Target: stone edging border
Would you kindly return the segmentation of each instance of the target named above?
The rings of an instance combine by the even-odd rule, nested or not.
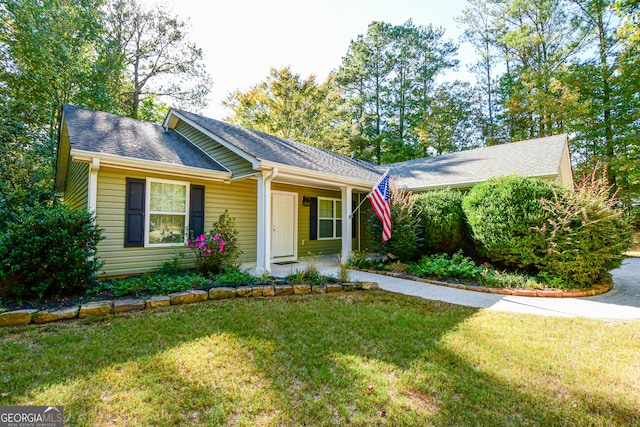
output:
[[[532,297],[570,298],[592,296],[604,294],[612,289],[613,284],[594,284],[591,288],[583,290],[565,290],[567,291],[553,290],[525,289],[513,288],[488,288],[483,286],[459,284],[444,282],[430,279],[426,279],[407,274],[366,269],[361,271],[363,271],[375,274],[385,275],[391,277],[453,288],[478,292],[485,293]]]
[[[147,299],[129,299],[94,301],[71,307],[53,310],[24,309],[0,313],[0,326],[24,326],[32,323],[41,324],[76,318],[99,317],[114,314],[146,310],[158,307],[187,304],[210,300],[217,300],[235,298],[284,296],[289,295],[320,294],[347,291],[380,289],[377,282],[360,282],[358,283],[328,284],[314,286],[305,284],[283,285],[267,285],[211,288],[210,290],[192,290],[183,292],[173,293],[166,296],[154,296]]]

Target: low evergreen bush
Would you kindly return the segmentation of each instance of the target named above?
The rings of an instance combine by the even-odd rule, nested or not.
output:
[[[555,191],[552,197],[542,201],[542,208],[547,214],[547,218],[543,226],[537,228],[539,235],[544,238],[547,244],[547,250],[542,262],[542,269],[548,281],[554,281],[558,287],[588,287],[606,275],[609,270],[620,266],[623,259],[622,253],[631,246],[633,239],[633,230],[629,219],[621,208],[612,187],[607,183],[604,173],[599,177],[597,167],[592,174],[583,178],[573,191]]]
[[[416,208],[419,213],[420,229],[422,236],[421,254],[427,254],[444,253],[453,254],[465,246],[465,234],[466,227],[462,204],[463,194],[459,191],[448,189],[442,189],[423,193],[414,196]]]
[[[537,271],[546,252],[546,238],[535,228],[542,226],[549,216],[549,212],[543,208],[542,199],[553,199],[554,189],[553,184],[539,179],[514,176],[507,176],[488,180],[473,187],[462,200],[462,206],[475,247],[479,255],[490,262],[513,270],[520,269],[531,272]]]
[[[94,225],[91,214],[83,210],[71,210],[62,203],[54,203],[48,206],[37,206],[19,216],[17,220],[8,222],[5,231],[0,237],[0,298],[5,299],[24,299],[67,296],[83,294],[103,264],[96,258],[97,243],[102,239],[101,230]]]

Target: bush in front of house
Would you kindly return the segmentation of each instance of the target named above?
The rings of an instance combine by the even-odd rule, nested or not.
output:
[[[448,278],[455,278],[465,280],[474,280],[480,282],[486,274],[484,266],[477,266],[471,258],[464,256],[461,250],[450,256],[444,253],[427,256],[422,257],[417,263],[409,264],[409,268],[412,273],[420,277],[441,279]]]
[[[514,176],[508,176],[492,179],[478,184],[471,189],[463,199],[462,206],[476,250],[481,257],[491,262],[513,270],[520,269],[534,273],[541,264],[547,244],[543,235],[535,230],[547,220],[549,213],[543,209],[542,200],[552,198],[554,193],[553,184],[539,179]]]
[[[196,237],[189,242],[189,246],[194,252],[196,256],[196,265],[201,273],[209,275],[215,275],[224,272],[238,270],[238,261],[242,252],[239,246],[238,235],[238,231],[235,223],[235,219],[230,216],[226,209],[220,216],[217,222],[213,223],[212,228],[206,233]]]
[[[445,253],[453,254],[465,246],[466,225],[462,205],[463,194],[459,191],[448,189],[440,189],[419,194],[414,196],[417,212],[420,212],[419,218],[422,237],[421,254],[427,254]]]
[[[603,278],[609,270],[620,266],[623,259],[622,253],[631,246],[633,237],[631,222],[620,205],[611,186],[607,183],[604,173],[599,176],[597,167],[592,174],[583,178],[575,187],[574,191],[555,191],[552,197],[542,201],[542,208],[547,214],[547,219],[538,231],[547,243],[547,250],[541,265],[542,273],[546,279],[554,282],[557,287],[589,287],[596,281]]]
[[[70,210],[65,204],[57,202],[47,206],[37,206],[23,213],[16,219],[7,223],[6,229],[0,237],[0,296],[4,299],[27,299],[76,295],[84,292],[103,264],[96,259],[97,244],[102,239],[101,230],[94,225],[91,214],[83,210]]]
[[[368,230],[373,240],[372,247],[377,253],[391,255],[393,259],[404,261],[413,259],[417,254],[422,239],[419,224],[419,219],[420,211],[414,206],[415,202],[411,192],[406,191],[392,184],[390,196],[391,208],[392,232],[391,238],[386,242],[381,242],[382,230],[382,225],[376,215],[371,215],[368,222]]]

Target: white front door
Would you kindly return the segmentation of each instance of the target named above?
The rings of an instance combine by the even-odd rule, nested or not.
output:
[[[289,261],[297,259],[297,205],[298,193],[293,193],[272,191],[272,214],[271,218],[272,224],[271,253],[273,261]]]

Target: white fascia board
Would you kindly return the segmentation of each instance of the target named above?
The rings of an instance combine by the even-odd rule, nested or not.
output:
[[[368,181],[319,172],[309,170],[309,169],[270,162],[262,161],[261,164],[264,169],[278,168],[279,172],[279,176],[289,176],[294,178],[311,182],[317,182],[321,184],[331,184],[338,187],[347,186],[352,186],[358,189],[371,189],[375,183]]]
[[[161,162],[146,160],[82,150],[72,149],[70,155],[74,161],[81,162],[90,162],[95,158],[100,159],[100,165],[115,168],[131,170],[175,176],[180,176],[206,180],[221,181],[228,181],[231,177],[231,172],[214,171],[207,169],[193,167],[181,166],[165,162]]]
[[[260,169],[260,161],[256,158],[247,153],[210,131],[197,124],[171,109],[167,115],[167,117],[164,122],[165,128],[170,122],[171,116],[174,116],[187,123],[199,131],[208,136],[235,154],[248,161],[252,164],[253,169]]]

